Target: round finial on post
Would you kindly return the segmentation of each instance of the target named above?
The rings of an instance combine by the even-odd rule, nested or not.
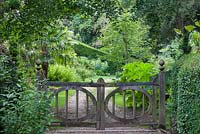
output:
[[[41,60],[39,59],[36,60],[36,64],[38,67],[41,63]]]
[[[38,59],[36,61],[36,68],[38,72],[41,68],[40,69],[41,61],[42,60]]]
[[[165,62],[162,58],[159,62],[160,68],[159,66],[160,71],[164,71],[165,67],[164,68]]]

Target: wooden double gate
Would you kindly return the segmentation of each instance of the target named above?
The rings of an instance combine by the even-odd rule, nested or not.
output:
[[[54,102],[54,108],[52,108],[55,114],[55,117],[59,119],[59,120],[51,123],[54,125],[74,126],[78,127],[79,126],[96,127],[97,130],[103,130],[108,127],[143,125],[150,125],[165,128],[165,88],[164,67],[164,63],[162,60],[160,63],[160,72],[158,76],[154,78],[149,82],[120,83],[105,83],[103,79],[101,78],[96,82],[47,82],[48,89],[53,90]],[[61,92],[64,99],[60,99]],[[62,100],[62,107],[59,107]],[[71,105],[74,108],[70,108]]]

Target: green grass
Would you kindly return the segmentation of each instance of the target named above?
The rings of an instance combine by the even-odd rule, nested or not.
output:
[[[67,92],[63,91],[59,93],[58,96],[58,104],[59,108],[63,108],[65,106],[66,94],[66,93]],[[73,90],[69,90],[68,93],[68,98],[69,100],[71,96],[72,97],[75,93],[77,91]],[[51,102],[52,109],[53,108],[55,108],[55,102],[56,104],[55,98],[55,96]]]
[[[123,107],[123,96],[121,94],[117,93],[116,95],[115,93],[115,101],[117,106],[119,107]]]
[[[123,101],[123,95],[119,93],[116,93],[115,96],[115,102],[118,107],[122,108],[124,106]],[[127,108],[130,107],[130,105],[129,107],[127,101],[125,104]],[[126,95],[126,102],[128,98]]]

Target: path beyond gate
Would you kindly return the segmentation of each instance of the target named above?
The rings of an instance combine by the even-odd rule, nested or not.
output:
[[[68,126],[81,127],[96,127],[97,130],[103,130],[109,127],[130,127],[136,125],[144,125],[157,126],[161,128],[165,128],[165,89],[164,66],[164,61],[160,61],[160,72],[158,76],[154,78],[149,82],[143,82],[121,83],[105,83],[101,77],[97,82],[89,82],[91,83],[83,82],[47,82],[48,88],[54,93],[52,94],[55,98],[55,105],[54,109],[55,117],[60,120],[51,123],[54,125]],[[73,95],[75,101],[71,102],[69,92],[74,90]],[[59,95],[61,92],[65,94],[65,100],[59,100]],[[64,101],[64,107],[60,108],[59,105],[59,101]],[[75,108],[70,108],[73,104]],[[83,103],[84,105],[84,111],[83,108]]]

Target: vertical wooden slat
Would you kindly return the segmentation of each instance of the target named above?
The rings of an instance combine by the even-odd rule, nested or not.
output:
[[[56,95],[56,101],[55,105],[56,109],[56,114],[58,118],[59,113],[57,112],[59,112],[58,101],[58,92]]]
[[[78,120],[78,113],[79,101],[79,92],[80,91],[76,90],[76,110],[75,117],[76,115],[76,120]]]
[[[114,116],[115,114],[115,93],[112,98],[112,112]]]
[[[156,119],[156,105],[157,107],[156,100],[156,91],[154,86],[152,86],[153,93],[152,96],[152,114],[154,122]]]
[[[124,89],[123,94],[123,110],[124,116],[123,114],[125,120],[126,118],[126,91]]]
[[[135,94],[135,90],[132,90],[132,95],[133,99],[132,97],[133,101],[132,104],[133,102],[133,110],[132,108],[133,112],[133,118],[137,117],[136,116],[136,103]]]
[[[68,119],[68,90],[66,90],[66,97],[65,104],[66,106],[65,105],[66,109],[66,119]]]
[[[87,92],[86,95],[86,112],[88,116],[89,110],[89,97]]]
[[[101,120],[100,116],[101,110],[101,87],[97,87],[97,103],[96,112],[97,110],[96,115],[96,129],[99,130],[100,130],[101,126]],[[100,83],[100,80],[98,80],[97,83]]]
[[[142,115],[144,115],[145,109],[145,96],[146,95],[142,94]]]
[[[101,89],[101,130],[105,130],[105,114],[104,110],[105,110],[104,106],[105,92],[105,86],[102,86]],[[104,84],[104,80],[102,78],[101,84]]]

